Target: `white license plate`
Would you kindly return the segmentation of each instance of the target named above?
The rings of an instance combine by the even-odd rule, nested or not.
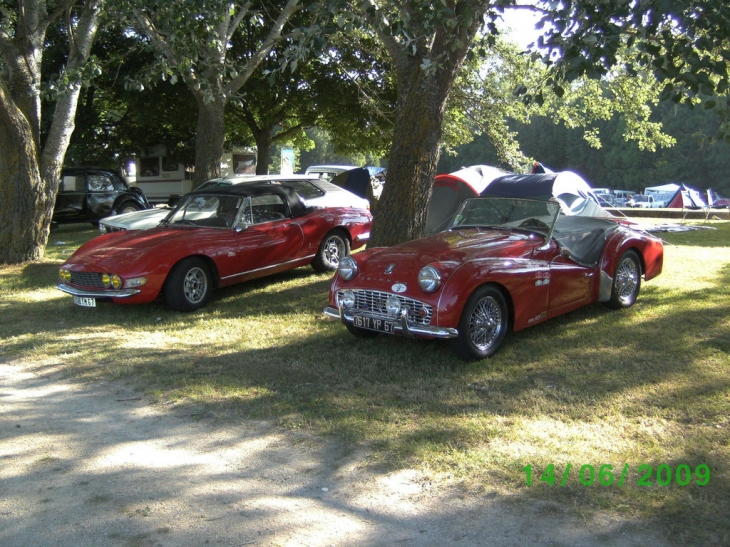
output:
[[[74,296],[73,298],[74,304],[85,307],[96,307],[96,299],[94,298]]]
[[[353,320],[353,325],[356,327],[390,334],[394,334],[394,325],[393,321],[388,321],[364,316],[354,315]]]

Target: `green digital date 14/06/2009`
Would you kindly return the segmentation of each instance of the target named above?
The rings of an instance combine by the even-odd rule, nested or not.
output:
[[[613,465],[605,464],[595,467],[589,464],[582,465],[578,468],[577,478],[580,485],[590,486],[596,483],[605,486],[616,484],[621,487],[628,482],[640,486],[668,486],[673,482],[680,486],[686,486],[692,483],[702,487],[710,483],[710,467],[705,464],[698,465],[692,470],[689,465],[683,464],[678,465],[674,468],[667,464],[661,464],[655,467],[648,464],[642,464],[636,467],[636,473],[629,477],[630,464],[626,463],[621,467],[615,469]],[[549,464],[540,475],[539,480],[551,485],[567,486],[571,472],[577,470],[572,464],[568,463],[561,473],[557,473],[554,464]],[[527,465],[521,469],[525,473],[526,483],[530,487],[533,482],[533,470],[532,465]]]

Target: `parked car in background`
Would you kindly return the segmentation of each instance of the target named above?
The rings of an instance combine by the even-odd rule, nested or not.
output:
[[[196,191],[206,190],[210,188],[230,186],[236,184],[254,184],[258,183],[273,184],[286,184],[293,188],[307,207],[350,207],[366,209],[370,206],[368,201],[355,195],[350,192],[314,176],[300,175],[265,175],[263,176],[241,176],[212,179],[202,184]],[[112,217],[102,220],[99,224],[99,229],[102,234],[117,231],[136,229],[144,229],[154,227],[169,214],[171,207],[159,207],[148,210]]]
[[[328,306],[323,309],[326,316],[339,319],[353,336],[365,338],[384,333],[432,339],[451,339],[454,353],[467,360],[490,357],[501,347],[509,329],[518,331],[597,301],[615,310],[633,305],[639,293],[642,275],[647,281],[662,273],[663,247],[660,239],[607,218],[568,216],[561,213],[559,202],[554,197],[546,200],[494,197],[465,199],[446,231],[387,248],[371,248],[341,260],[330,288]]]
[[[351,165],[314,165],[306,168],[304,175],[312,175],[329,182],[330,180],[339,174],[356,168],[359,166]]]
[[[370,235],[372,216],[368,209],[349,207],[306,207],[292,187],[284,184],[237,184],[204,189],[187,194],[157,227],[145,230],[130,230],[98,236],[77,249],[60,268],[58,289],[71,295],[78,306],[95,307],[99,299],[121,304],[149,303],[161,295],[169,308],[180,311],[194,311],[206,305],[213,289],[280,272],[309,264],[318,272],[333,271],[348,253],[365,245]]]
[[[639,194],[635,194],[627,201],[626,206],[633,208],[660,208],[664,206],[664,203],[655,200],[654,196],[650,195]]]
[[[594,193],[594,194],[598,200],[599,205],[603,207],[616,207],[615,197],[611,194],[605,193]]]
[[[111,169],[78,167],[63,169],[54,208],[52,220],[57,223],[88,222],[95,224],[105,217],[148,209],[151,207],[143,192],[138,188],[129,186],[120,173]]]

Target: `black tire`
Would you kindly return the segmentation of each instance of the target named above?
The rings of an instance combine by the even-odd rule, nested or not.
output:
[[[496,287],[492,285],[485,285],[477,289],[468,300],[461,317],[458,329],[459,335],[452,341],[452,348],[457,355],[466,360],[471,361],[490,357],[498,351],[505,339],[509,323],[509,311],[504,294]]]
[[[341,230],[335,230],[330,232],[325,236],[311,265],[316,272],[321,273],[336,270],[341,259],[350,254],[350,248],[349,239],[343,234]]]
[[[135,202],[131,201],[125,201],[118,206],[115,210],[117,214],[124,214],[141,210],[142,206]]]
[[[609,301],[605,302],[606,306],[611,309],[620,309],[632,306],[635,302],[639,294],[641,283],[641,264],[638,254],[633,250],[628,250],[622,255],[617,264],[612,285],[611,296]]]
[[[203,259],[190,257],[181,261],[173,267],[165,283],[164,290],[165,302],[169,308],[176,311],[187,312],[198,310],[206,305],[211,295],[213,281],[211,271]]]
[[[370,339],[376,337],[379,333],[376,331],[360,328],[355,326],[351,324],[346,324],[347,329],[354,337],[362,339]]]

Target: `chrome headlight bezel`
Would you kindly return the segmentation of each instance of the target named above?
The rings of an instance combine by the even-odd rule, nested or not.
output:
[[[356,302],[355,293],[351,290],[346,290],[341,292],[339,296],[339,300],[338,304],[342,305],[343,309],[354,309]]]
[[[418,282],[419,286],[424,292],[429,293],[436,291],[441,286],[442,277],[439,271],[434,266],[428,265],[421,269],[418,274]]]
[[[338,274],[343,280],[348,281],[354,278],[358,273],[358,268],[357,263],[351,256],[347,256],[340,259],[338,267]]]

